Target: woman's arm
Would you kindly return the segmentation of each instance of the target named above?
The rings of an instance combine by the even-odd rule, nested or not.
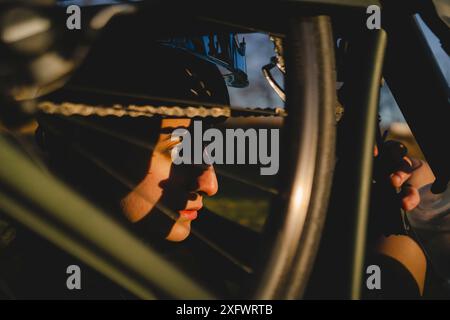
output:
[[[423,294],[424,288],[427,263],[425,255],[422,249],[415,240],[408,236],[404,235],[391,235],[387,237],[381,237],[375,249],[375,254],[380,257],[384,261],[386,257],[393,259],[393,263],[398,262],[395,272],[398,275],[403,272],[409,273],[417,286],[421,296]],[[399,170],[391,175],[391,182],[394,187],[403,189],[402,206],[404,210],[410,211],[416,207],[420,202],[420,198],[418,188],[434,181],[434,177],[428,165],[424,161],[419,168],[411,173],[408,173],[404,170]],[[412,279],[405,275],[404,277],[400,276],[391,280],[399,282],[403,279]],[[408,157],[403,158],[410,164],[413,163]],[[397,283],[396,286],[402,286],[402,283]],[[421,160],[412,160],[416,162]]]

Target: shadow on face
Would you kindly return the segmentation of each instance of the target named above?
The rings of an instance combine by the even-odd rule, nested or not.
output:
[[[52,166],[71,184],[93,202],[109,211],[118,212],[134,223],[138,224],[144,236],[175,241],[182,241],[189,235],[191,223],[203,205],[203,196],[213,196],[217,191],[217,180],[212,166],[198,165],[174,165],[171,158],[171,151],[175,145],[171,139],[171,133],[178,128],[189,128],[191,119],[119,118],[67,119],[42,119],[41,124],[46,130],[47,148]]]
[[[135,222],[145,219],[148,225],[153,228],[157,225],[162,226],[156,229],[166,233],[165,238],[171,241],[182,241],[190,234],[191,221],[197,218],[198,212],[203,206],[203,196],[213,196],[218,190],[216,175],[212,166],[198,165],[175,165],[172,161],[171,152],[178,142],[171,140],[171,133],[178,128],[189,128],[191,121],[187,119],[166,119],[161,122],[159,135],[153,152],[148,162],[148,171],[142,179],[126,196],[121,199],[121,210],[130,221]],[[172,219],[163,226],[160,224],[168,218]],[[150,224],[150,220],[155,221]]]

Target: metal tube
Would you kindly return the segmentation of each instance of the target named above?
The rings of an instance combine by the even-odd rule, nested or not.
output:
[[[354,178],[354,190],[355,194],[353,207],[354,211],[355,225],[352,233],[351,244],[353,247],[353,253],[351,257],[350,280],[351,278],[350,299],[359,299],[361,295],[363,271],[365,255],[368,216],[369,212],[370,194],[372,179],[373,152],[375,137],[382,71],[384,56],[387,40],[386,32],[383,29],[378,31],[372,32],[367,35],[367,46],[357,49],[361,55],[359,60],[362,62],[361,68],[355,69],[357,71],[350,81],[349,85],[351,89],[351,93],[356,95],[353,100],[353,105],[348,106],[354,113],[355,119],[359,130],[354,133],[355,137],[359,137],[352,143],[355,143],[355,158],[356,170]],[[356,93],[362,89],[361,94]]]
[[[437,192],[443,192],[450,178],[450,155],[446,149],[448,145],[448,122],[450,118],[450,106],[449,102],[450,92],[447,82],[438,65],[418,23],[416,17],[409,15],[386,16],[386,29],[389,35],[389,42],[384,73],[387,82],[399,106],[426,158],[436,178],[433,190]]]
[[[337,147],[337,153],[338,161],[336,167],[331,198],[327,215],[327,219],[323,233],[320,248],[310,281],[307,293],[307,298],[322,299],[326,298],[337,299],[359,299],[361,294],[361,284],[365,254],[372,175],[373,155],[381,77],[386,40],[386,34],[383,30],[375,31],[361,30],[348,35],[349,45],[345,65],[344,85],[340,91],[340,98],[344,105],[345,111],[338,128]]]

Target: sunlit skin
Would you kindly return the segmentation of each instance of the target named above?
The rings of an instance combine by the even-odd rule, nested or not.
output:
[[[381,237],[376,248],[377,252],[395,259],[401,263],[411,274],[414,278],[418,286],[420,293],[423,294],[427,265],[426,258],[420,246],[410,237],[403,235],[391,235],[387,237]],[[392,186],[403,189],[402,206],[405,211],[410,211],[417,207],[420,202],[420,197],[418,189],[424,185],[434,181],[434,177],[427,163],[422,162],[422,165],[411,173],[399,170],[391,174],[390,178]],[[412,161],[408,157],[403,158],[412,166]],[[375,157],[379,153],[375,147]]]
[[[414,176],[417,181],[417,176],[421,176],[425,166],[419,167],[418,170],[411,173],[406,172],[400,169],[390,175],[390,180],[392,185],[396,188],[403,188],[404,194],[402,201],[402,206],[405,211],[410,211],[414,209],[418,205],[420,201],[420,197],[418,192],[418,188],[420,185],[410,183],[406,186],[404,182],[409,182]],[[402,158],[412,166],[412,161],[407,157]],[[376,146],[374,149],[374,157],[378,156],[378,149]]]
[[[198,168],[184,168],[184,170],[175,170],[171,157],[171,149],[177,144],[170,140],[171,135],[169,130],[182,127],[188,128],[191,122],[191,119],[163,119],[161,125],[161,130],[166,129],[171,129],[160,133],[153,152],[149,158],[148,162],[149,166],[147,173],[131,192],[128,193],[120,202],[121,208],[126,217],[132,222],[138,222],[147,215],[152,213],[158,203],[175,211],[177,214],[176,220],[168,232],[166,240],[178,242],[184,240],[189,236],[191,229],[191,221],[196,218],[198,211],[203,207],[203,196],[213,196],[218,191],[218,184],[215,172],[212,166],[203,167],[200,171]],[[165,191],[165,186],[169,183],[178,187],[175,192],[171,192],[172,199],[171,203],[161,203]],[[173,209],[174,203],[181,203],[184,204]],[[192,174],[196,169],[198,173]]]
[[[170,138],[171,130],[182,127],[187,128],[191,125],[191,119],[162,119],[161,130],[170,129],[160,133],[155,145],[153,153],[149,157],[147,173],[131,192],[126,195],[120,202],[122,211],[131,222],[137,222],[153,211],[162,198],[164,190],[164,185],[169,180],[172,184],[179,185],[174,195],[183,203],[183,207],[171,208],[177,212],[178,216],[165,238],[170,241],[182,241],[190,235],[191,221],[197,217],[198,210],[203,207],[203,195],[212,196],[218,192],[217,179],[213,167],[209,166],[196,175],[186,174],[186,170],[177,172],[177,175],[173,176],[173,165],[171,157],[171,151],[175,144]],[[416,207],[420,200],[416,186],[403,186],[406,190],[405,195],[402,200],[403,208],[408,211]],[[391,175],[391,184],[396,187],[402,187],[407,180],[413,175],[400,170]],[[170,204],[161,204],[170,208]],[[406,161],[411,162],[408,158],[404,157]],[[180,186],[190,186],[185,188]],[[374,154],[377,155],[377,149]]]

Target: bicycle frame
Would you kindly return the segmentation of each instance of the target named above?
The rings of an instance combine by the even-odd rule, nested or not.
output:
[[[338,138],[341,154],[333,184],[333,194],[329,206],[328,220],[329,228],[324,230],[326,237],[322,239],[322,249],[329,242],[341,249],[338,260],[332,250],[320,249],[310,287],[314,286],[334,297],[358,299],[360,295],[366,244],[367,225],[372,177],[372,164],[380,80],[384,75],[417,140],[421,146],[437,178],[436,188],[441,190],[450,180],[450,156],[445,152],[446,120],[450,118],[448,100],[448,87],[428,48],[412,16],[419,11],[415,3],[403,11],[396,7],[386,5],[384,14],[387,18],[383,30],[369,31],[365,30],[366,7],[370,5],[384,6],[386,1],[358,0],[291,0],[287,1],[274,1],[257,15],[251,13],[253,9],[241,6],[238,13],[231,5],[218,12],[201,2],[192,2],[182,5],[176,2],[164,3],[149,1],[137,5],[141,9],[140,16],[133,23],[149,31],[147,36],[165,35],[202,34],[205,30],[243,32],[264,31],[285,38],[287,27],[285,17],[297,14],[309,16],[324,15],[330,16],[336,29],[336,33],[355,42],[349,54],[353,56],[354,65],[347,75],[347,90],[353,94],[347,100],[345,120],[342,126],[342,135]],[[28,179],[20,174],[22,167],[0,166],[0,177],[10,176],[12,169],[17,170],[14,183],[7,180],[1,182],[5,189],[19,192],[18,187]],[[197,297],[208,297],[207,293],[200,288],[190,286]],[[417,67],[419,76],[411,77],[409,66]],[[175,4],[179,6],[179,14],[167,9]],[[36,196],[37,203],[44,200],[32,192],[24,198]],[[143,297],[152,297],[149,292],[136,290]],[[305,290],[306,283],[297,293],[300,298]],[[9,148],[0,138],[0,149]],[[305,268],[299,264],[285,270]],[[168,27],[163,30],[158,29],[162,22]],[[427,112],[421,112],[424,104],[428,105]],[[121,260],[124,265],[134,269],[125,260]],[[73,253],[75,249],[69,246],[65,249]],[[333,271],[328,265],[333,261]],[[415,57],[408,57],[413,50]],[[99,10],[97,6],[87,10]],[[123,32],[129,31],[124,24]],[[291,286],[289,281],[282,286]],[[29,226],[39,232],[38,227]],[[336,219],[344,221],[336,224]],[[280,291],[290,291],[287,287]],[[296,190],[287,196],[292,197]],[[45,221],[49,217],[41,216]],[[295,161],[300,161],[300,154]],[[17,218],[17,213],[10,214]],[[81,227],[72,225],[77,230]],[[88,257],[81,255],[82,260]],[[43,181],[49,179],[42,176]]]

